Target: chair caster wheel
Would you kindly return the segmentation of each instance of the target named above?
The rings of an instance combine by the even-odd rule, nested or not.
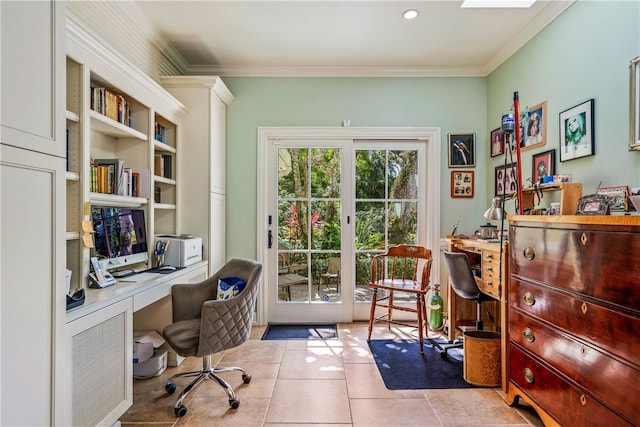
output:
[[[165,384],[165,389],[166,393],[170,395],[174,393],[176,389],[176,384],[168,382],[168,383]]]
[[[174,408],[174,412],[177,417],[182,417],[187,414],[187,410],[186,406],[182,405],[180,407],[176,408]]]
[[[252,376],[249,374],[244,374],[242,375],[243,383],[246,384],[250,383]]]
[[[240,402],[239,399],[230,399],[229,402],[230,406],[232,409],[236,409],[240,406]]]

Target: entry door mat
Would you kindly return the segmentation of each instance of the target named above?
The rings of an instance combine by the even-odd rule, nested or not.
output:
[[[419,341],[395,340],[371,340],[369,344],[374,359],[387,389],[394,390],[423,389],[446,389],[469,388],[475,387],[463,380],[463,350],[459,348],[452,348],[447,351],[448,356],[446,360],[442,359],[440,353],[429,340],[424,339],[424,354],[419,354]]]
[[[262,337],[262,340],[294,340],[298,339],[302,340],[317,339],[337,339],[338,336],[336,324],[269,324]]]

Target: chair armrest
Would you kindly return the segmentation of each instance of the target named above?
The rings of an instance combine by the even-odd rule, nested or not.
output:
[[[212,276],[200,282],[189,284],[177,284],[173,285],[171,290],[172,302],[173,322],[194,319],[200,317],[202,307],[205,302],[216,298],[217,286],[217,279]]]

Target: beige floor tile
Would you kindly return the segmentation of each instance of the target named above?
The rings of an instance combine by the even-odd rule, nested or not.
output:
[[[286,346],[286,341],[267,341],[250,339],[243,344],[235,348],[225,351],[220,363],[222,365],[240,365],[243,363],[280,363]]]
[[[433,408],[442,424],[446,426],[476,424],[499,424],[510,425],[527,424],[526,420],[513,408],[509,407],[495,389],[477,388],[470,389],[426,390],[422,391]]]
[[[359,426],[365,426],[369,427],[378,426],[393,426],[397,427],[404,426],[441,426],[434,412],[430,407],[425,399],[350,399],[350,402],[354,427]]]
[[[343,345],[342,357],[344,363],[367,363],[371,364],[375,363],[368,344],[365,338],[354,338],[342,341]]]
[[[222,402],[217,399],[201,398],[193,398],[188,407],[187,414],[176,422],[175,427],[201,427],[205,426],[210,427],[258,427],[263,425],[265,416],[269,403],[269,399],[257,398],[248,398],[243,400],[239,408],[232,410],[226,402]]]
[[[247,397],[252,397],[269,398],[271,397],[280,366],[279,364],[262,364],[244,363],[240,365],[252,377],[250,382],[246,385],[243,381],[241,372],[236,371],[221,373],[220,377],[227,381],[234,390],[236,396],[242,400]],[[207,383],[200,386],[192,393],[194,397],[202,398],[207,397],[212,398],[223,399],[227,399],[227,393],[217,382],[211,381],[207,381]]]
[[[328,423],[332,424],[339,423],[351,423],[351,418],[345,380],[320,380],[316,379],[304,380],[278,379],[273,394],[266,418],[266,423]]]
[[[425,398],[421,390],[390,390],[386,388],[376,365],[374,364],[345,364],[345,373],[347,381],[347,386],[350,399],[370,398],[379,399],[397,399],[404,398],[408,399]]]
[[[332,349],[324,347],[315,347],[302,351],[285,351],[279,372],[278,378],[283,379],[344,379],[344,369],[342,359],[340,355],[335,353]]]
[[[286,340],[286,350],[303,350],[319,348],[326,348],[334,350],[336,354],[340,353],[344,345],[342,340],[336,339],[329,339],[325,340],[319,339],[299,339],[297,340]]]

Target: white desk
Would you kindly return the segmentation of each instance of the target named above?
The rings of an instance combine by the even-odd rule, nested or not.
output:
[[[146,282],[136,283],[119,281],[114,285],[101,289],[87,289],[85,303],[67,312],[67,323],[66,346],[71,349],[70,353],[71,357],[66,362],[68,373],[67,389],[60,391],[66,395],[71,394],[67,410],[71,418],[67,424],[76,426],[103,425],[113,425],[133,403],[133,313],[148,307],[152,310],[151,304],[169,297],[173,285],[179,283],[193,283],[206,279],[208,272],[208,263],[204,261],[180,270],[166,274],[160,274]],[[166,325],[157,325],[154,329],[161,329]]]

